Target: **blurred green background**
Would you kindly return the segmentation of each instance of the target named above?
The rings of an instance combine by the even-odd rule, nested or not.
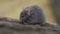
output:
[[[10,18],[19,19],[20,13],[23,7],[27,6],[36,5],[42,6],[45,10],[46,12],[46,21],[51,22],[57,22],[55,20],[55,16],[54,18],[51,7],[49,0],[0,0],[0,17],[6,17]]]

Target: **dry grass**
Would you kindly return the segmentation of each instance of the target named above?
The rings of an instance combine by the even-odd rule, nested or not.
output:
[[[7,17],[12,18],[19,19],[20,11],[21,13],[22,8],[26,6],[35,5],[35,4],[40,5],[45,9],[46,13],[46,20],[50,22],[55,22],[55,20],[52,14],[52,12],[51,8],[49,4],[49,1],[47,0],[0,0],[0,17]]]

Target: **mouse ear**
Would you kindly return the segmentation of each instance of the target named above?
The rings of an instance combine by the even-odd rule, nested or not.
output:
[[[30,14],[30,10],[28,9],[26,9],[26,13],[29,17]]]

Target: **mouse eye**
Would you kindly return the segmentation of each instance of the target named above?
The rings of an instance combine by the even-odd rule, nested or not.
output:
[[[24,17],[23,15],[22,17]]]

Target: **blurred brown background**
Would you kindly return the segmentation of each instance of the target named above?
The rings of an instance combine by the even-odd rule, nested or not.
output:
[[[0,0],[0,17],[5,17],[12,18],[19,19],[19,16],[21,11],[23,7],[33,5],[39,5],[43,7],[45,9],[46,13],[46,21],[51,22],[56,22],[55,19],[55,17],[53,15],[51,5],[49,0]]]

